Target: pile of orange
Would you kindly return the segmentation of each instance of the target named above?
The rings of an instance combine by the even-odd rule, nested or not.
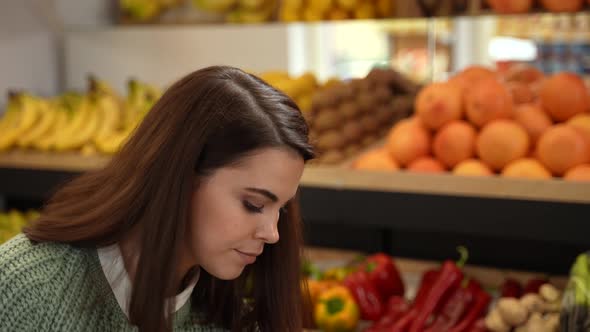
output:
[[[539,179],[562,177],[569,180],[581,180],[590,181],[590,93],[581,77],[565,72],[547,76],[532,67],[516,66],[502,73],[480,66],[471,66],[456,75],[446,82],[433,83],[423,88],[416,97],[414,116],[399,122],[391,129],[384,146],[361,155],[354,163],[356,169],[387,170],[403,169],[418,172],[452,172],[459,175],[490,175],[497,174],[508,177]]]

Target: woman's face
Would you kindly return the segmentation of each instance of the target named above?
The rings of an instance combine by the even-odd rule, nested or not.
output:
[[[210,274],[222,280],[229,280],[237,278],[247,264],[252,264],[263,251],[265,244],[273,244],[280,240],[277,226],[281,208],[295,196],[304,167],[304,161],[298,154],[292,151],[276,148],[267,148],[242,159],[238,164],[221,168],[199,182],[192,196],[190,221],[186,239],[188,255],[193,264],[198,265]]]

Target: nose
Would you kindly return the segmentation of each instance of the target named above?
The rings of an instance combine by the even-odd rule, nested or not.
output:
[[[263,221],[257,228],[255,236],[257,238],[268,244],[273,244],[279,242],[278,222],[278,218],[274,219],[269,218]]]

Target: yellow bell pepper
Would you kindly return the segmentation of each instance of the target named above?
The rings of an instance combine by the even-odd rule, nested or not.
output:
[[[316,325],[324,332],[350,332],[356,330],[359,320],[359,310],[357,305],[348,289],[345,286],[339,285],[331,288],[325,291],[319,296],[318,301],[315,306],[314,317]]]
[[[329,280],[318,280],[308,279],[305,281],[307,284],[307,290],[308,290],[312,306],[314,307],[317,302],[320,295],[327,290],[333,287],[342,284],[335,281]]]
[[[343,281],[349,274],[353,272],[353,269],[349,267],[336,267],[328,269],[324,272],[323,277],[324,280],[330,280]]]

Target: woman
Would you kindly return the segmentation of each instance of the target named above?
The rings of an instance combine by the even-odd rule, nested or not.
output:
[[[0,331],[125,331],[137,328],[141,331],[216,331],[220,329],[235,331],[301,331],[303,313],[300,286],[300,247],[302,240],[300,220],[294,199],[305,162],[313,156],[307,135],[307,127],[296,103],[258,78],[231,67],[209,67],[190,74],[173,85],[154,106],[128,142],[104,169],[81,176],[59,190],[43,209],[41,217],[30,227],[0,248]]]

